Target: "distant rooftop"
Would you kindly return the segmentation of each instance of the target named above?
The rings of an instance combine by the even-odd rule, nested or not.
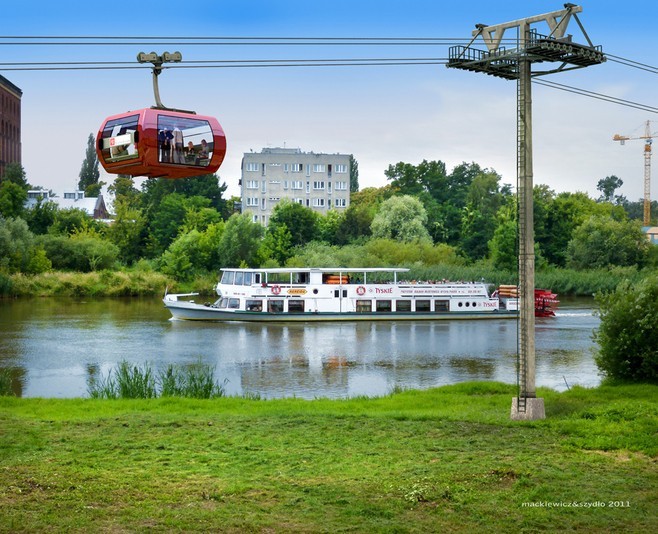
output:
[[[6,87],[5,88],[9,91],[14,93],[20,98],[22,95],[22,90],[6,78],[4,76],[0,75],[0,86]]]

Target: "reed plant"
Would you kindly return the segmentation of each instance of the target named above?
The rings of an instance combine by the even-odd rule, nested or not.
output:
[[[13,395],[11,370],[4,368],[0,370],[0,396],[9,396]]]
[[[170,364],[156,375],[149,363],[141,366],[131,365],[125,361],[121,361],[117,368],[108,372],[107,376],[91,379],[88,385],[88,391],[91,398],[102,399],[147,399],[159,397],[182,397],[200,399],[206,399],[217,398],[225,396],[225,387],[214,379],[215,367],[198,362],[192,365],[183,367]]]
[[[214,379],[215,367],[198,362],[198,363],[183,368],[170,364],[158,374],[158,382],[160,385],[160,396],[165,397],[183,397],[201,399],[208,399],[222,397],[225,395],[225,388]]]

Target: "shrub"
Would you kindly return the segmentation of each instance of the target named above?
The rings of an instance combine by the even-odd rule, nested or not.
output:
[[[658,297],[658,276],[654,275],[643,280],[634,286],[628,282],[621,283],[613,293],[597,294],[596,298],[600,305],[601,324],[593,337],[599,345],[599,352],[595,357],[596,364],[607,377],[638,382],[658,383]]]

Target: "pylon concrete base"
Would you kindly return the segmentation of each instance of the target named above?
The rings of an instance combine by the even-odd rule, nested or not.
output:
[[[514,397],[512,401],[511,414],[511,420],[534,420],[545,419],[545,415],[544,398],[526,398],[526,407],[525,411],[518,411],[518,398]]]

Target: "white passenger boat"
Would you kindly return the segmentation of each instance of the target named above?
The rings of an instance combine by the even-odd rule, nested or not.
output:
[[[215,288],[219,297],[215,302],[198,303],[192,300],[198,293],[166,294],[162,302],[175,319],[211,321],[247,321],[256,322],[317,321],[481,319],[517,318],[518,314],[518,300],[490,295],[485,282],[414,281],[403,278],[409,269],[397,268],[306,268],[241,269],[223,268],[221,279]]]

